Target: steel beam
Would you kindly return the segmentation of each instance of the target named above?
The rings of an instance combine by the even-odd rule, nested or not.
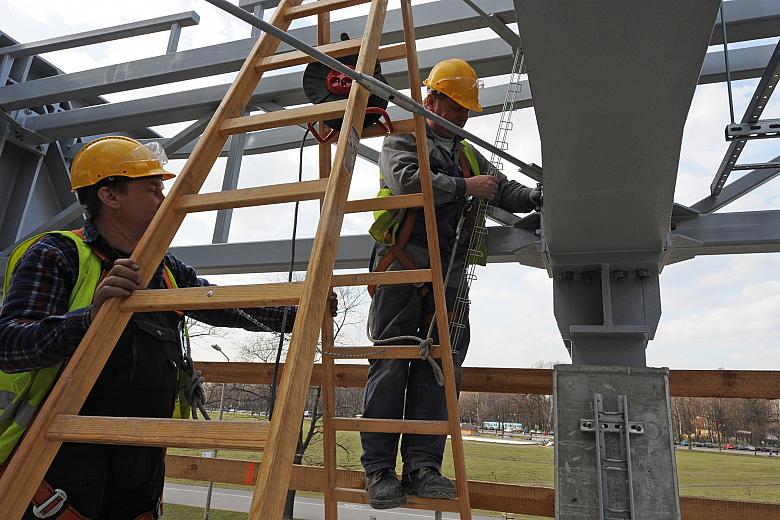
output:
[[[296,148],[299,144],[304,132],[300,127],[292,126],[269,130],[249,133],[245,150],[245,155],[259,154]],[[500,112],[503,105],[506,89],[506,85],[501,85],[481,89],[480,100],[483,107],[483,112],[473,114],[473,118]],[[521,93],[516,97],[515,109],[524,108],[531,106],[530,89],[527,82],[522,82]],[[180,159],[186,159],[194,148],[196,141],[192,141],[178,150],[169,154],[169,158]],[[375,164],[378,162],[378,153],[369,147],[361,144],[358,149],[361,156]],[[388,112],[392,120],[399,120],[411,117],[407,112],[397,107],[390,106]],[[313,137],[308,137],[304,146],[311,146],[317,144]],[[152,139],[162,143],[167,151],[168,145],[166,139]],[[228,147],[224,146],[221,156],[226,156],[228,152]]]
[[[712,213],[720,209],[747,194],[771,180],[780,174],[780,167],[774,167],[770,168],[761,168],[748,173],[727,185],[715,196],[711,195],[699,201],[691,206],[691,209],[703,214]],[[780,162],[780,155],[769,161],[772,163]]]
[[[766,67],[741,120],[742,124],[751,124],[757,122],[761,115],[777,85],[780,74],[780,40],[774,48]],[[719,195],[746,144],[747,139],[738,139],[729,141],[729,146],[710,186],[710,191],[713,196]]]
[[[201,21],[199,15],[193,11],[181,13],[85,32],[28,43],[22,43],[0,49],[0,54],[6,54],[13,58],[29,56],[115,40],[170,30],[174,24],[184,27],[196,25]]]

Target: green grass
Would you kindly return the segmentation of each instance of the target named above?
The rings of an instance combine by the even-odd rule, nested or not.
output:
[[[681,450],[676,450],[680,495],[718,499],[741,500],[780,503],[780,457],[755,456],[742,454]],[[468,477],[472,480],[530,485],[554,486],[553,449],[535,446],[495,444],[480,442],[464,441]],[[337,449],[337,457],[339,468],[360,469],[359,459],[361,452],[358,432],[339,432],[336,441],[347,449]],[[320,442],[314,442],[305,453],[305,464],[322,465],[322,446]],[[233,451],[220,451],[218,456],[243,460],[260,460],[262,455]],[[454,476],[450,445],[448,441],[444,461],[443,474]],[[167,453],[200,456],[201,452],[197,450],[169,449]],[[518,515],[517,520],[529,520],[536,517],[522,517]],[[399,473],[401,468],[399,457],[398,466]],[[238,416],[245,421],[247,416]],[[231,520],[235,517],[224,517]]]

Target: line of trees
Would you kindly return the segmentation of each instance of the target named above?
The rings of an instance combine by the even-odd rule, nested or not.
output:
[[[776,440],[780,435],[780,400],[773,401],[760,399],[706,398],[676,397],[672,399],[672,416],[675,435],[677,440],[705,441],[722,444],[732,442],[757,446],[764,444],[776,444]],[[767,442],[768,437],[775,440]]]

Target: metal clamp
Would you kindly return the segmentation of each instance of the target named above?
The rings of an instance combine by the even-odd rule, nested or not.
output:
[[[67,500],[67,495],[62,489],[55,489],[53,495],[39,506],[33,506],[32,509],[33,514],[36,518],[43,519],[49,518],[57,514],[65,504]]]
[[[604,433],[622,433],[624,426],[623,418],[617,417],[613,419],[603,417],[599,419],[599,425]],[[580,431],[585,432],[595,432],[596,427],[593,419],[580,419]],[[629,434],[644,434],[644,428],[643,423],[640,422],[628,421]]]

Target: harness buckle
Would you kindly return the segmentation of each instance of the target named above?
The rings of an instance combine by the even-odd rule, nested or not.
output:
[[[41,504],[38,506],[32,506],[32,512],[35,517],[41,519],[49,518],[57,514],[64,506],[67,500],[67,494],[62,489],[55,489],[54,494]]]

